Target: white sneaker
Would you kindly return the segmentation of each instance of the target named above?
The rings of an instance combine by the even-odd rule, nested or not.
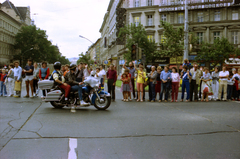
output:
[[[82,106],[86,106],[90,104],[88,103],[87,103],[82,100],[81,99],[80,104]]]

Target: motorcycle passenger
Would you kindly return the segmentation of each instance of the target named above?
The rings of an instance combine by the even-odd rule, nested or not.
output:
[[[64,89],[65,93],[65,101],[68,101],[68,97],[70,92],[71,87],[66,82],[65,84],[65,79],[62,74],[60,70],[61,68],[61,63],[59,62],[55,62],[54,65],[54,69],[55,69],[52,74],[52,75],[55,85],[59,85],[57,86],[63,89]]]
[[[82,87],[78,81],[77,83],[76,76],[76,69],[77,65],[73,64],[71,64],[70,67],[70,71],[66,73],[65,78],[67,84],[71,86],[71,91],[76,92],[74,91],[78,91],[79,98],[80,102],[80,105],[86,105],[89,103],[85,103],[82,98]]]

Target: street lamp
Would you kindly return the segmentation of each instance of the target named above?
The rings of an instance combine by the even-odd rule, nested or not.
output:
[[[89,41],[93,44],[95,44],[87,38],[81,35],[78,36],[81,38],[83,38]]]
[[[33,48],[29,48],[31,49],[27,50],[23,53],[22,54],[22,58],[21,56],[22,60],[22,67],[24,67],[23,62],[23,54],[24,54],[29,51],[33,50]]]

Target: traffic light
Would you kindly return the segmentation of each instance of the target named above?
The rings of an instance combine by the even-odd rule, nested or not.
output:
[[[235,0],[234,3],[235,4],[240,4],[240,0]]]

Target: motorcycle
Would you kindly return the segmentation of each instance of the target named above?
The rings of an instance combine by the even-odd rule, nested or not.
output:
[[[48,102],[50,102],[53,107],[58,108],[62,108],[66,106],[73,106],[88,107],[92,105],[94,105],[95,108],[99,110],[105,110],[110,106],[111,102],[111,95],[103,90],[103,86],[102,88],[99,83],[94,80],[90,80],[92,79],[90,77],[89,80],[85,80],[84,82],[85,86],[82,87],[82,94],[83,100],[89,105],[83,105],[85,106],[80,105],[80,103],[79,99],[78,92],[70,92],[69,97],[69,101],[67,102],[65,101],[64,90],[57,86],[54,87],[54,81],[52,80],[46,80],[40,81],[39,80],[38,85],[40,89],[46,91],[48,90],[45,97],[44,97],[43,101]]]

